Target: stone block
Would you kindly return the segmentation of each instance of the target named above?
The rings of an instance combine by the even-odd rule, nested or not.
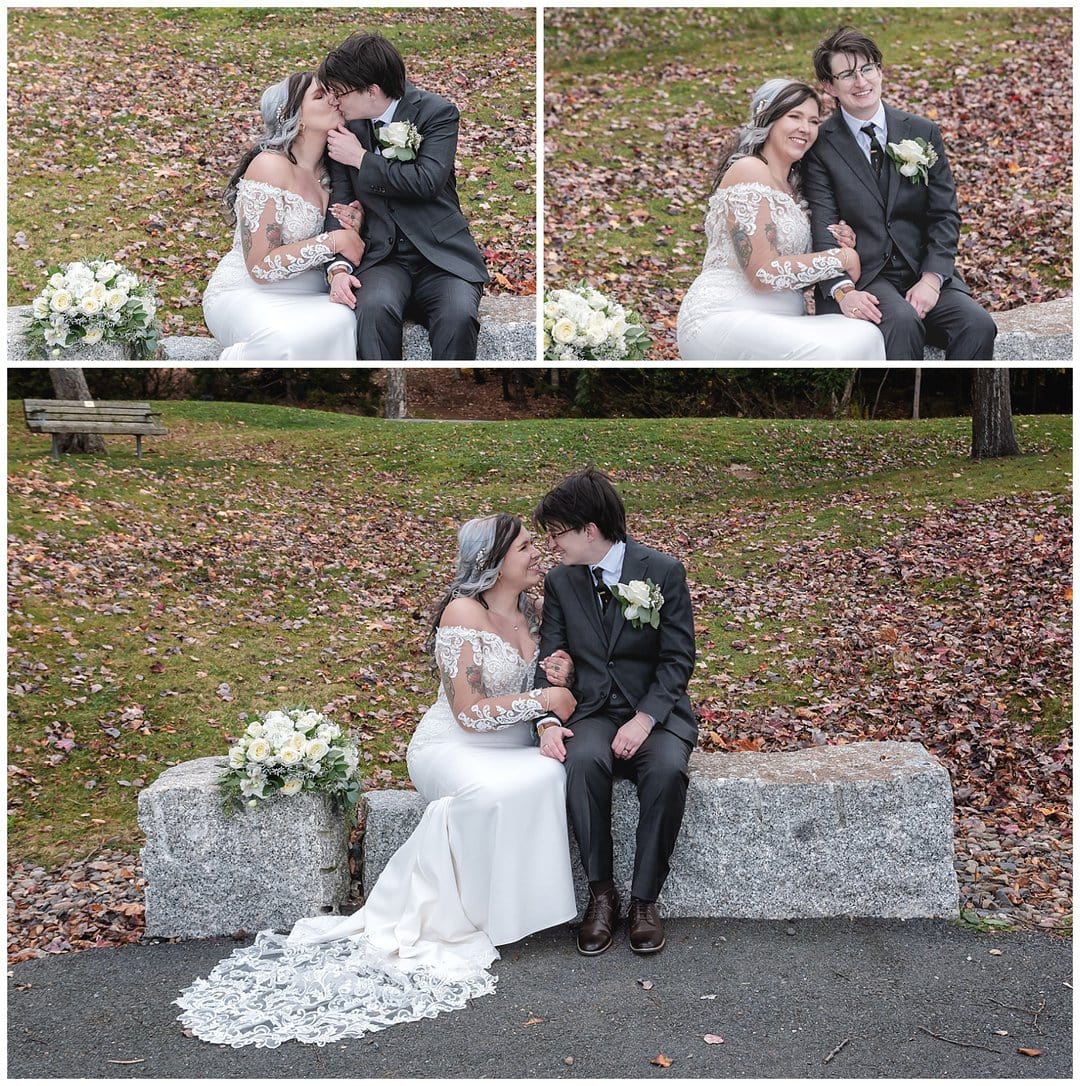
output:
[[[784,753],[693,754],[684,821],[660,903],[665,916],[776,919],[840,916],[905,918],[957,916],[959,896],[953,853],[953,802],[948,772],[920,744],[897,742],[864,742]],[[421,798],[413,792],[374,792],[364,795],[365,831],[363,846],[363,886],[369,891],[392,852],[410,835],[425,808]],[[616,781],[613,805],[615,876],[624,904],[629,897],[638,809],[636,794],[630,781]],[[579,907],[585,906],[586,886],[574,841],[571,847]]]
[[[1069,296],[1042,303],[1033,303],[1010,310],[991,313],[999,329],[994,348],[994,361],[1018,361],[1022,360],[1043,361],[1071,361],[1073,347],[1072,298]],[[926,347],[923,360],[944,360],[944,353],[940,348]]]
[[[477,361],[536,361],[538,357],[536,331],[536,296],[495,295],[482,297],[479,310],[481,324],[477,347]],[[159,341],[162,360],[173,361],[219,360],[223,347],[211,337],[168,336]],[[32,315],[30,305],[8,308],[8,356],[12,361],[32,358],[23,332]],[[403,361],[430,361],[432,357],[427,332],[422,325],[406,321],[403,333]],[[74,359],[103,360],[127,358],[119,345],[103,343],[90,347],[75,348],[66,356]]]
[[[304,794],[270,801],[253,809],[226,815],[217,785],[224,758],[201,758],[168,769],[138,795],[138,822],[147,839],[141,854],[146,886],[146,932],[148,936],[194,938],[265,929],[287,931],[300,917],[339,913],[347,903],[350,887],[348,844],[353,818],[334,814],[326,797]]]

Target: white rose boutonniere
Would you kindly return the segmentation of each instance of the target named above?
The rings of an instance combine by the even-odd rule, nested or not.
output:
[[[894,162],[902,176],[907,177],[912,184],[928,183],[928,170],[939,160],[936,152],[924,138],[919,138],[912,140],[904,140],[899,143],[887,143],[887,153]]]
[[[417,156],[417,152],[423,138],[416,126],[411,121],[395,121],[377,128],[376,137],[382,149],[383,157],[403,162],[413,161]]]
[[[637,630],[648,624],[654,629],[659,628],[660,612],[664,602],[664,597],[659,588],[652,580],[632,580],[627,584],[617,583],[611,587],[611,593],[621,604],[624,616]]]

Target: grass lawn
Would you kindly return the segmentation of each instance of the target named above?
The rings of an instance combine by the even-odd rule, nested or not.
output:
[[[404,423],[266,406],[183,402],[158,403],[170,436],[148,442],[140,463],[129,439],[108,438],[108,458],[48,458],[49,441],[26,432],[18,402],[9,403],[9,854],[51,864],[111,847],[134,851],[141,841],[135,818],[137,791],[175,761],[224,752],[242,713],[307,701],[363,738],[365,783],[377,787],[404,780],[404,746],[436,683],[421,649],[429,606],[451,572],[455,527],[463,518],[505,508],[524,514],[565,470],[590,461],[613,473],[627,502],[635,536],[685,558],[694,594],[700,660],[691,686],[707,750],[769,741],[778,720],[799,723],[809,712],[830,736],[843,740],[879,730],[900,736],[908,726],[893,699],[917,679],[958,696],[970,680],[994,703],[997,725],[1048,751],[1058,741],[1071,707],[1069,649],[1052,630],[1065,627],[1071,451],[1069,418],[1019,418],[1020,458],[974,463],[967,459],[968,420],[878,423],[747,420],[559,420],[495,423]],[[974,663],[989,651],[981,640],[989,620],[1010,624],[1007,658]],[[970,655],[968,668],[942,671],[941,640]]]
[[[891,105],[935,119],[941,128],[956,182],[962,223],[958,263],[975,296],[992,311],[1059,297],[1071,291],[1072,173],[1068,150],[1044,119],[1072,112],[1072,12],[1053,8],[762,8],[585,8],[549,8],[545,14],[545,282],[552,288],[585,279],[633,308],[649,324],[654,343],[650,358],[675,358],[675,316],[684,293],[700,270],[705,251],[702,221],[721,146],[734,127],[744,123],[752,91],[768,78],[785,75],[815,84],[811,56],[820,39],[841,23],[852,23],[876,39],[885,56],[884,97]],[[1034,92],[1027,72],[1041,70],[1041,91]]]
[[[120,260],[157,283],[166,305],[165,334],[204,335],[200,295],[214,267],[233,241],[219,196],[246,143],[259,128],[258,102],[264,88],[295,71],[316,67],[330,47],[359,30],[378,30],[402,51],[410,80],[455,102],[462,113],[457,192],[478,244],[487,253],[495,293],[535,292],[535,21],[532,9],[136,8],[77,8],[8,10],[8,305],[29,303],[41,289],[48,266],[101,255]]]

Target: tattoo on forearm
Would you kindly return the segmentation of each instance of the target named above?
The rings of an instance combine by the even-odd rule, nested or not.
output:
[[[737,258],[741,267],[745,270],[749,266],[752,250],[752,243],[745,229],[737,225],[731,229],[731,236]]]
[[[269,249],[272,250],[277,248],[283,244],[283,233],[281,225],[276,223],[269,223],[266,228],[265,233]]]
[[[442,677],[443,689],[449,703],[452,705],[454,698],[454,688],[452,679],[445,672]]]
[[[765,237],[773,252],[779,254],[777,242],[778,234],[776,226],[771,219],[764,224],[764,231]]]
[[[471,690],[475,694],[480,695],[484,695],[485,691],[483,683],[482,670],[479,664],[474,663],[467,666],[465,670],[465,676]]]
[[[241,221],[240,231],[240,235],[242,250],[245,260],[249,257],[252,243],[252,238],[250,229],[245,222]]]

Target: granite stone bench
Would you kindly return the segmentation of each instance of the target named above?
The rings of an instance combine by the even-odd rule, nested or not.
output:
[[[958,916],[959,890],[954,867],[952,793],[947,771],[916,742],[864,742],[784,753],[693,754],[685,819],[660,903],[665,916],[779,919],[840,916],[906,918]],[[203,758],[169,769],[139,795],[139,823],[148,840],[141,854],[146,887],[146,934],[151,936],[200,937],[266,928],[286,930],[301,916],[349,911],[348,842],[352,819],[332,813],[325,799],[302,795],[231,816],[223,815],[216,783],[223,759]],[[420,820],[426,804],[415,791],[372,791],[363,797],[362,883],[365,893]],[[637,817],[637,797],[630,782],[617,781],[615,792],[615,877],[624,904],[628,901]],[[587,888],[572,834],[571,848],[579,910],[584,910]]]
[[[537,356],[536,296],[495,295],[482,297],[479,312],[481,324],[477,347],[477,361],[535,361]],[[213,338],[166,336],[161,341],[162,360],[171,361],[218,360],[223,347]],[[13,361],[33,358],[23,332],[32,315],[30,305],[8,308],[8,358]],[[431,361],[431,350],[426,329],[412,322],[405,322],[403,346],[404,361]],[[108,360],[117,358],[116,346],[102,343],[92,346],[81,346],[66,353],[65,359]]]
[[[685,817],[659,905],[666,916],[777,919],[840,916],[906,918],[958,916],[959,890],[954,866],[952,790],[947,770],[918,743],[890,741],[816,747],[789,753],[693,753]],[[369,792],[364,796],[363,887],[367,893],[391,855],[417,825],[426,804],[414,791]],[[629,897],[638,809],[634,786],[620,779],[613,795],[615,880],[624,906]],[[588,891],[575,844],[571,846],[579,910],[583,910]]]

